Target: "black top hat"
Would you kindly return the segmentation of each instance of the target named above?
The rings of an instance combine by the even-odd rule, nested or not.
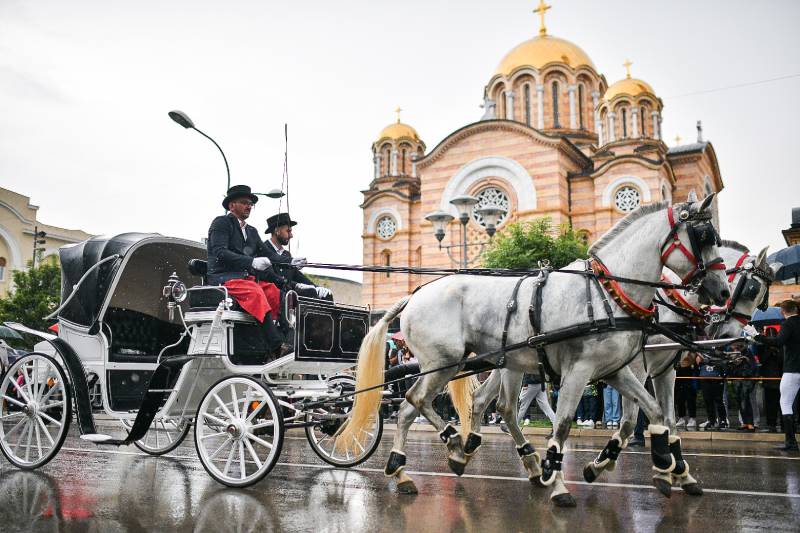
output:
[[[297,222],[291,219],[288,213],[279,213],[268,218],[267,221],[268,226],[265,233],[270,234],[274,232],[278,227],[287,225],[291,227],[291,226],[295,226]]]
[[[223,208],[227,210],[230,202],[236,199],[245,197],[250,199],[254,204],[258,202],[258,197],[251,192],[251,188],[246,185],[234,185],[228,190],[225,198],[222,202]]]

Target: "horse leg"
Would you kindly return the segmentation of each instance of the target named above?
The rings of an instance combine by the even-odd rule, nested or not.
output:
[[[670,450],[676,461],[676,465],[671,474],[671,482],[680,484],[681,488],[688,494],[698,496],[703,494],[702,488],[699,483],[690,473],[688,462],[682,457],[681,440],[677,433],[675,425],[674,400],[674,389],[676,376],[674,370],[670,369],[652,380],[658,400],[664,414],[667,424],[670,429],[669,444]]]
[[[542,474],[539,482],[545,486],[553,486],[550,498],[555,505],[561,507],[575,507],[576,503],[563,481],[562,465],[563,457],[563,446],[570,432],[572,419],[585,387],[590,377],[588,373],[578,371],[574,368],[562,370],[562,380],[556,412],[556,422],[553,429],[553,436],[548,442],[548,447],[546,455],[542,462]]]
[[[626,449],[628,440],[634,430],[639,410],[637,403],[626,396],[622,396],[623,408],[623,414],[619,430],[614,433],[604,448],[596,458],[585,466],[583,471],[584,479],[591,484],[606,470],[611,471],[615,469],[617,459],[622,450]],[[640,383],[644,383],[647,376],[642,359],[637,356],[629,367]]]
[[[523,376],[522,372],[506,370],[503,374],[500,393],[497,405],[498,411],[507,423],[509,432],[515,442],[517,451],[528,474],[529,480],[533,483],[538,484],[542,474],[540,463],[541,457],[530,442],[526,440],[519,426],[516,422],[517,406]]]
[[[407,400],[419,410],[439,432],[439,437],[449,450],[448,463],[451,470],[459,476],[463,474],[466,464],[462,437],[453,425],[442,420],[433,407],[432,401],[452,377],[456,375],[457,368],[450,371],[440,371],[420,377],[406,395]]]
[[[406,399],[401,405],[398,411],[397,422],[397,429],[395,433],[392,449],[384,471],[386,476],[395,478],[398,492],[406,494],[417,494],[417,489],[412,479],[405,473],[406,459],[406,455],[404,451],[408,432],[417,414],[417,409]]]
[[[619,390],[621,394],[632,398],[639,403],[640,407],[644,410],[651,422],[648,428],[651,436],[651,455],[654,470],[653,483],[663,495],[670,498],[672,481],[671,472],[676,468],[676,459],[670,450],[669,429],[663,424],[664,418],[658,403],[646,390],[642,384],[638,381],[629,368],[625,367],[612,376],[606,378],[606,382]]]
[[[493,370],[490,375],[475,392],[473,396],[471,423],[470,432],[466,439],[464,450],[467,463],[470,461],[477,451],[481,444],[482,438],[480,431],[481,423],[485,410],[491,402],[497,395],[500,389],[502,372],[499,370]]]

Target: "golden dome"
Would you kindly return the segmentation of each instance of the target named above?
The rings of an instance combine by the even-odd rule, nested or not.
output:
[[[398,140],[403,138],[407,139],[411,139],[418,142],[420,139],[418,134],[414,128],[398,121],[384,128],[378,136],[378,140],[387,139]]]
[[[495,75],[500,74],[508,76],[516,69],[523,66],[529,66],[539,69],[550,63],[562,63],[574,68],[586,65],[596,70],[595,65],[586,53],[578,46],[566,40],[548,35],[541,35],[520,44],[510,51],[502,60],[495,71]]]
[[[644,81],[634,78],[628,77],[617,82],[608,87],[603,97],[607,102],[620,95],[625,95],[634,97],[648,93],[655,96],[655,93],[652,87]]]

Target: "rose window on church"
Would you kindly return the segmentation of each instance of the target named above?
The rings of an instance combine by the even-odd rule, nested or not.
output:
[[[620,187],[616,192],[614,200],[616,208],[621,211],[627,213],[632,211],[639,207],[641,203],[641,199],[639,191],[634,187],[625,185],[627,186]]]
[[[496,225],[500,226],[504,221],[508,215],[510,204],[508,195],[501,189],[494,187],[488,187],[475,195],[479,202],[474,206],[472,214],[473,220],[478,224],[485,227],[484,219],[478,212],[479,209],[489,206],[499,207],[503,212],[499,217]]]
[[[379,219],[376,225],[376,232],[379,237],[383,239],[389,239],[395,235],[397,228],[397,224],[395,220],[390,216],[384,216]]]

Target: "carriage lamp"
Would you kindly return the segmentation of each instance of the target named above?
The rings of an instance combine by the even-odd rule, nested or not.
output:
[[[217,142],[207,134],[197,128],[193,122],[187,114],[178,110],[175,110],[168,112],[168,116],[176,123],[187,129],[193,129],[211,141],[219,150],[223,158],[225,164],[227,175],[227,186],[226,191],[230,189],[230,171],[226,156]]]
[[[441,242],[445,235],[445,227],[452,221],[454,217],[443,211],[437,211],[425,216],[425,219],[433,224],[436,238],[439,243],[439,247],[442,248]]]
[[[505,212],[503,209],[498,206],[492,205],[488,205],[478,209],[476,211],[482,218],[485,225],[486,231],[491,240],[496,231],[496,226],[500,216]]]
[[[188,291],[184,283],[179,278],[176,272],[173,272],[168,279],[167,283],[162,290],[162,295],[178,303],[180,303],[184,301],[188,295]]]

